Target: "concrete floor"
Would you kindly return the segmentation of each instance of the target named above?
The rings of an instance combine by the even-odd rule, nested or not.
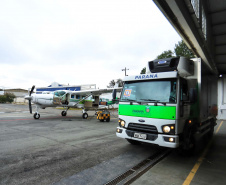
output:
[[[89,113],[90,117],[86,120],[82,119],[81,111],[69,111],[67,117],[61,117],[61,110],[50,108],[41,111],[41,118],[35,121],[28,111],[28,106],[20,105],[0,104],[0,184],[99,184],[103,184],[113,179],[148,157],[158,149],[158,146],[149,145],[133,146],[129,144],[124,140],[115,136],[115,131],[117,124],[117,112],[112,112],[111,123],[99,122],[94,115],[94,111]],[[193,185],[216,184],[226,184],[226,124],[225,120],[216,134],[215,134],[211,144],[207,151],[206,155],[202,156],[203,152],[208,145],[204,142],[199,145],[196,155],[189,157],[184,157],[179,155],[174,151],[133,183],[137,185],[140,184],[183,184],[190,173],[192,169],[193,179],[184,183]],[[216,131],[222,121],[218,121],[218,125],[215,128]],[[197,164],[200,165],[197,170]],[[196,171],[194,169],[196,163]]]
[[[207,184],[216,185],[226,185],[226,121],[218,120],[218,124],[215,128],[215,134],[213,138],[207,143],[201,143],[197,152],[194,156],[188,157],[184,157],[180,156],[174,151],[169,156],[159,163],[153,168],[146,173],[132,184],[135,185],[145,184],[156,185],[156,184],[161,185],[169,184],[174,185],[180,184],[189,185],[187,184],[196,185],[209,185]],[[216,132],[222,121],[222,124],[217,133]],[[194,179],[189,179],[192,175]]]

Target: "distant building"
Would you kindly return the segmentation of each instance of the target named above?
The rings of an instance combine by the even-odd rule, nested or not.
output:
[[[24,98],[25,95],[28,94],[28,90],[17,88],[13,88],[9,89],[4,89],[0,90],[0,95],[3,95],[7,93],[11,93],[15,95],[17,97],[14,99],[14,103],[24,103],[26,102]]]

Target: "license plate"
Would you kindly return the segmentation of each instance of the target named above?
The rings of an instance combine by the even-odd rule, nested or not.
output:
[[[137,138],[142,139],[146,139],[147,137],[147,135],[145,134],[138,133],[134,133],[134,137]]]

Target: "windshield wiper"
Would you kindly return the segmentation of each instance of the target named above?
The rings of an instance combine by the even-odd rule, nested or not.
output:
[[[150,101],[155,102],[159,102],[160,100],[147,99],[141,99],[139,100]]]
[[[121,99],[124,101],[133,101],[133,102],[137,100],[131,99]]]

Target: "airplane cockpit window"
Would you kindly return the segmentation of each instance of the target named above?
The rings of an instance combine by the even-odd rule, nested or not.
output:
[[[55,93],[54,91],[54,96],[61,97],[67,93],[64,91],[56,91]]]

